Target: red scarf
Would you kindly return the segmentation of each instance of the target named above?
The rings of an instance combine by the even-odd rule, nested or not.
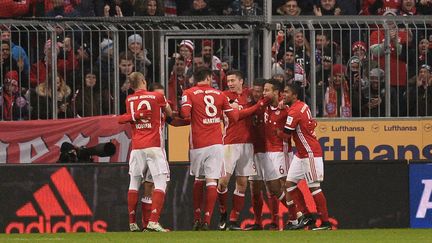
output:
[[[3,102],[3,120],[12,120],[12,111],[13,97],[5,93],[2,98],[4,99]]]
[[[351,105],[350,101],[348,85],[346,81],[343,81],[342,88],[342,104],[337,104],[337,93],[340,89],[335,89],[331,84],[327,89],[327,91],[325,95],[325,102],[326,102],[324,114],[327,117],[351,117]],[[337,109],[339,106],[339,116],[337,110]]]

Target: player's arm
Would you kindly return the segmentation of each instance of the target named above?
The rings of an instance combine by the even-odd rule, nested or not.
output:
[[[288,112],[288,114],[285,126],[284,127],[284,132],[291,135],[293,131],[295,131],[296,128],[299,122],[299,114],[294,110],[290,109]]]
[[[255,114],[260,111],[263,111],[263,108],[268,104],[270,100],[266,98],[262,98],[264,99],[259,100],[256,104],[250,107],[240,110],[239,111],[239,120],[242,120]]]
[[[152,114],[151,110],[140,110],[136,112],[133,115],[129,113],[125,113],[117,116],[117,120],[119,124],[131,123],[141,119],[147,119],[152,116],[150,115]]]
[[[231,106],[226,98],[223,98],[222,111],[228,118],[234,122],[237,122],[239,119],[239,112],[238,108],[232,107]]]
[[[190,120],[181,118],[179,117],[173,116],[175,117],[167,117],[166,122],[171,125],[175,127],[185,126],[190,125]]]
[[[180,113],[181,117],[187,120],[190,120],[192,107],[192,103],[189,95],[187,94],[189,93],[184,92],[182,98],[181,104],[181,108]]]

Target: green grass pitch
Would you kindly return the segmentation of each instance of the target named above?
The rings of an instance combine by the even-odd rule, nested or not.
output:
[[[346,230],[324,231],[315,232],[313,231],[285,231],[281,232],[273,231],[224,232],[214,231],[203,232],[181,231],[165,233],[143,232],[121,232],[99,233],[79,233],[37,234],[14,234],[10,235],[0,234],[0,242],[201,242],[205,243],[210,242],[216,242],[220,243],[227,242],[240,242],[244,243],[261,242],[259,243],[284,242],[329,242],[333,243],[338,242],[393,242],[414,242],[421,243],[432,242],[432,230],[428,229],[373,229],[371,230]]]

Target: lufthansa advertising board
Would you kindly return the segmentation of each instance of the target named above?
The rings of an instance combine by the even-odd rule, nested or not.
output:
[[[320,143],[323,149],[325,160],[369,160],[428,159],[432,159],[432,119],[422,119],[382,120],[335,120],[320,119],[315,130]],[[183,161],[189,161],[188,156],[188,145],[189,131],[190,127],[180,127],[176,128],[169,126],[169,158],[170,162]]]

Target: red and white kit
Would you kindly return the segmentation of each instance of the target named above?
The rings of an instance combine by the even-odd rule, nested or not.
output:
[[[257,174],[254,168],[253,155],[253,147],[251,134],[252,122],[252,117],[250,116],[235,123],[234,123],[224,114],[224,134],[223,139],[225,154],[224,152],[225,160],[225,168],[227,173],[234,174],[234,170],[236,176],[249,176]],[[248,89],[243,89],[241,94],[230,91],[223,91],[229,101],[233,101],[239,105],[239,110],[250,107],[251,105]]]
[[[281,109],[270,105],[265,108],[264,114],[264,125],[265,153],[265,163],[261,163],[261,168],[263,172],[263,177],[265,181],[269,181],[278,179],[286,176],[288,167],[287,162],[284,151],[284,142],[282,138],[277,135],[277,130],[282,131],[287,118],[287,109]]]
[[[129,162],[129,174],[132,176],[143,176],[147,174],[147,170],[149,170],[151,175],[169,174],[169,169],[164,150],[164,143],[162,129],[162,115],[161,108],[165,107],[167,104],[165,97],[161,94],[154,92],[150,92],[142,90],[139,90],[133,94],[128,96],[126,100],[127,113],[132,115],[133,118],[136,111],[144,108],[152,111],[150,120],[144,119],[138,120],[131,124],[132,128],[132,149]]]
[[[184,117],[191,117],[190,150],[191,169],[190,174],[196,177],[204,176],[208,179],[218,179],[225,175],[224,160],[224,152],[222,140],[222,131],[221,120],[224,111],[229,117],[232,110],[228,101],[221,91],[215,89],[207,85],[198,85],[185,91],[182,97],[182,113]]]
[[[308,183],[309,184],[323,181],[324,177],[324,172],[322,154],[322,149],[316,137],[314,129],[317,125],[316,121],[312,117],[310,109],[307,104],[298,100],[289,108],[285,128],[293,131],[292,136],[296,146],[297,151],[291,163],[287,178],[287,180],[297,183],[301,179],[305,178]]]

